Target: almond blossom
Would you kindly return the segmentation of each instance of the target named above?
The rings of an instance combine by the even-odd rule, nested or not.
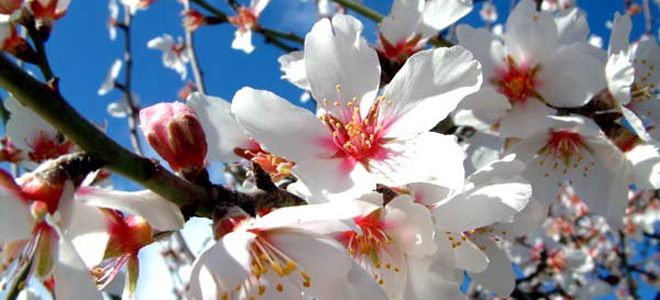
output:
[[[186,45],[181,37],[179,37],[176,43],[170,34],[165,34],[161,37],[157,37],[149,41],[147,45],[150,49],[154,49],[162,51],[162,59],[163,63],[166,67],[174,70],[180,74],[182,81],[187,77],[187,64],[189,61],[188,51],[186,49]]]
[[[623,154],[604,134],[592,120],[577,116],[569,116],[559,117],[549,116],[550,129],[544,130],[512,147],[510,151],[517,154],[519,158],[527,163],[529,167],[524,171],[524,177],[532,184],[534,193],[537,198],[548,203],[552,202],[558,195],[561,187],[570,185],[574,188],[578,196],[595,212],[607,218],[609,224],[617,229],[621,227],[626,203],[625,199],[630,181],[630,167]]]
[[[380,25],[379,42],[378,51],[388,59],[396,60],[402,63],[408,57],[418,51],[423,49],[427,40],[457,21],[471,11],[473,7],[472,0],[434,0],[430,1],[416,0],[394,0],[390,15],[384,18]]]
[[[349,193],[356,197],[373,188],[377,182],[395,186],[414,181],[440,181],[462,173],[463,153],[453,138],[439,134],[427,132],[446,116],[463,98],[479,88],[481,81],[479,65],[466,50],[460,47],[444,48],[420,52],[409,59],[385,90],[377,99],[380,72],[376,54],[360,36],[362,24],[351,16],[338,15],[331,20],[320,20],[306,37],[304,55],[305,67],[312,94],[319,107],[318,117],[269,92],[245,88],[236,93],[231,110],[251,135],[263,145],[266,150],[296,162],[296,166],[292,171],[300,181],[289,187],[311,201],[318,201],[327,196]],[[440,70],[448,68],[454,70],[451,74],[441,74]]]
[[[194,93],[188,97],[186,104],[194,110],[198,117],[205,134],[208,147],[207,160],[211,162],[218,161],[229,163],[245,160],[259,164],[262,169],[269,174],[274,182],[290,177],[294,162],[264,150],[260,143],[248,134],[231,112],[231,104],[225,100],[220,98]]]
[[[105,95],[111,92],[115,88],[116,80],[121,70],[123,63],[121,59],[116,59],[113,63],[104,81],[98,91],[98,95],[101,96]]]
[[[274,299],[305,299],[309,297],[324,299],[386,299],[381,289],[376,285],[369,282],[371,278],[358,267],[353,264],[342,245],[323,234],[344,230],[350,226],[340,220],[349,220],[356,212],[333,204],[322,204],[305,206],[282,208],[255,219],[238,210],[234,210],[218,224],[215,230],[219,240],[199,257],[193,266],[191,288],[188,296],[193,300],[208,299],[251,299],[259,297]]]
[[[530,135],[529,126],[523,125],[542,120],[547,115],[554,114],[554,110],[545,104],[555,107],[578,107],[585,104],[606,86],[602,64],[587,50],[592,48],[586,41],[586,36],[577,40],[572,36],[567,36],[564,25],[561,29],[549,13],[536,11],[536,3],[531,0],[524,0],[519,3],[509,16],[506,26],[506,32],[502,41],[483,28],[474,29],[466,25],[457,26],[457,33],[460,44],[472,51],[482,64],[485,81],[484,86],[480,92],[468,98],[461,105],[461,109],[470,110],[476,118],[492,124],[496,123],[501,136],[523,138]]]
[[[644,39],[632,45],[629,44],[629,36],[633,25],[628,14],[622,16],[616,15],[610,38],[609,55],[606,68],[608,87],[613,102],[608,104],[621,111],[625,119],[639,137],[647,142],[651,142],[652,138],[646,130],[649,123],[655,124],[659,122],[660,108],[657,96],[660,79],[655,70],[655,66],[660,60],[660,48],[653,37]]]
[[[14,254],[32,258],[17,260],[18,256],[9,257],[10,261],[17,261],[10,277],[16,278],[16,274],[24,268],[30,268],[29,274],[42,281],[55,280],[54,293],[58,299],[71,299],[77,297],[88,299],[103,299],[94,285],[88,270],[71,242],[71,238],[76,236],[67,232],[72,222],[79,221],[86,225],[77,233],[92,232],[98,229],[93,222],[81,221],[83,216],[90,217],[95,211],[73,201],[74,186],[69,181],[57,183],[47,181],[37,173],[28,173],[15,182],[11,175],[3,171],[0,174],[3,183],[0,189],[2,196],[0,213],[3,224],[0,228],[0,244],[16,246]]]
[[[46,160],[56,158],[61,155],[69,153],[74,147],[72,143],[63,138],[54,128],[39,117],[31,110],[19,103],[14,97],[11,96],[5,99],[4,104],[6,108],[11,114],[6,126],[7,134],[11,137],[12,141],[16,148],[27,154],[27,158],[34,163],[40,163]]]
[[[254,46],[252,44],[252,31],[259,26],[257,21],[261,13],[266,7],[271,0],[251,0],[249,7],[242,6],[238,8],[237,15],[229,18],[229,22],[236,26],[235,37],[231,45],[232,49],[241,50],[248,54],[249,54],[254,50]]]

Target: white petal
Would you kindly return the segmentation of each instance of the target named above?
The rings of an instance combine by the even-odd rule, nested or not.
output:
[[[386,294],[382,287],[372,278],[374,277],[353,260],[352,265],[348,278],[349,284],[347,294],[347,300],[383,300],[388,299]]]
[[[470,175],[466,180],[476,186],[483,185],[487,185],[493,182],[500,182],[503,180],[508,180],[522,173],[526,167],[524,163],[517,159],[515,155],[507,155],[507,156],[489,163]]]
[[[473,8],[472,0],[432,0],[426,2],[426,5],[423,17],[424,25],[434,29],[436,33],[441,31],[448,27],[469,13]]]
[[[310,84],[307,77],[305,66],[304,56],[304,52],[300,51],[294,51],[287,54],[283,55],[278,58],[278,62],[280,63],[280,69],[285,73],[282,76],[282,78],[302,89],[308,91],[311,89]]]
[[[382,20],[380,32],[382,35],[390,44],[395,45],[399,43],[404,43],[415,35],[415,32],[422,19],[422,13],[424,10],[424,1],[420,0],[394,0],[391,9],[390,14]]]
[[[235,36],[232,42],[231,47],[232,49],[241,50],[247,54],[249,54],[254,51],[255,48],[252,44],[252,30],[243,31],[239,29],[235,31]]]
[[[552,57],[556,50],[558,45],[557,41],[558,39],[557,27],[552,18],[547,12],[536,12],[536,3],[532,0],[522,0],[511,13],[507,21],[505,38],[506,52],[520,65],[534,66],[547,58]]]
[[[256,16],[259,16],[261,13],[266,7],[269,4],[270,0],[251,0],[250,6],[253,12]]]
[[[232,102],[232,111],[238,120],[256,140],[270,152],[287,158],[296,161],[307,158],[314,158],[321,157],[328,158],[334,155],[336,150],[330,139],[330,134],[318,119],[310,112],[289,102],[270,92],[261,90],[256,90],[246,87],[237,92]]]
[[[660,188],[660,151],[656,146],[650,145],[640,145],[625,154],[627,158],[633,165],[633,170],[635,178],[634,182],[639,188],[646,189],[656,189]]]
[[[432,184],[425,182],[421,182],[417,183],[412,183],[405,185],[406,188],[411,190],[415,201],[416,202],[426,206],[431,206],[447,198],[451,194],[452,190],[446,187],[440,185]]]
[[[465,151],[457,144],[454,136],[443,135],[433,132],[426,132],[408,140],[398,141],[385,144],[384,149],[393,154],[380,161],[371,161],[369,165],[370,170],[375,170],[380,183],[397,186],[413,182],[430,182],[451,188],[462,187],[464,180],[463,162],[465,158]]]
[[[251,264],[250,249],[256,235],[251,233],[238,231],[230,233],[226,235],[198,257],[191,272],[191,298],[196,300],[207,299],[218,299],[223,291],[233,291],[233,289],[243,283],[251,274]]]
[[[363,28],[362,24],[352,16],[344,15],[336,15],[332,20],[332,25],[328,19],[323,19],[316,23],[305,39],[305,67],[314,98],[321,107],[323,99],[327,99],[331,103],[338,101],[348,102],[356,98],[369,105],[375,97],[380,81],[380,67],[376,53],[360,35]],[[341,86],[341,92],[337,91],[337,85]]]
[[[606,65],[605,72],[609,90],[612,95],[618,104],[624,105],[630,102],[631,94],[631,87],[635,78],[635,71],[627,56],[623,53],[618,53],[610,56]]]
[[[56,281],[55,292],[56,299],[88,299],[92,300],[97,299],[102,300],[103,298],[101,294],[97,289],[92,279],[90,270],[84,264],[82,260],[76,252],[72,244],[63,237],[59,237],[58,258],[54,265],[53,272]]]
[[[483,272],[488,267],[489,259],[483,251],[469,239],[467,239],[458,246],[452,249],[454,254],[456,266],[457,269],[465,270],[471,272]]]
[[[110,69],[105,80],[102,84],[98,91],[98,95],[102,96],[110,92],[114,89],[115,85],[115,81],[118,76],[122,66],[122,62],[120,59],[116,59]]]
[[[510,111],[501,119],[500,126],[500,136],[503,137],[526,138],[543,131],[546,131],[550,125],[547,116],[552,114],[556,111],[539,101],[530,97],[525,103],[519,102],[515,103]]]
[[[413,202],[413,198],[407,195],[403,195],[395,198],[385,206],[385,213],[383,219],[384,223],[390,226],[386,231],[407,255],[419,258],[432,255],[437,249],[433,239],[434,229],[433,224],[429,210],[425,207],[419,204]]]
[[[138,215],[145,219],[150,226],[156,230],[161,231],[171,231],[183,228],[184,219],[179,208],[173,203],[166,200],[154,193],[147,190],[134,192],[130,192],[107,190],[90,187],[80,187],[76,193],[77,199],[89,205],[120,210],[125,213],[132,215]]]
[[[513,290],[515,286],[515,277],[510,260],[503,251],[494,244],[492,244],[487,247],[485,251],[490,261],[488,267],[484,272],[478,273],[469,273],[469,275],[476,283],[481,285],[492,292],[496,293],[498,297],[507,297]]]
[[[41,138],[56,140],[57,132],[52,126],[47,123],[31,110],[20,103],[12,96],[3,99],[5,107],[11,114],[6,126],[6,133],[11,137],[12,141],[17,148],[24,151],[29,152],[33,150],[32,146],[34,142]]]
[[[632,128],[634,132],[642,141],[650,143],[655,143],[653,138],[646,129],[644,125],[643,120],[639,117],[631,110],[624,106],[621,106],[621,111],[628,125]]]
[[[589,31],[589,27],[587,22],[586,15],[583,11],[576,7],[575,7],[559,12],[555,15],[554,19],[557,26],[559,38],[558,43],[561,45],[568,45],[586,41]]]
[[[510,223],[500,223],[495,225],[498,231],[508,237],[516,237],[523,236],[539,228],[546,219],[548,214],[548,206],[543,203],[543,202],[532,199],[525,207],[523,210],[514,216],[514,220]]]
[[[231,112],[231,104],[223,99],[215,97],[203,95],[199,93],[192,93],[186,101],[186,104],[194,110],[200,122],[205,133],[209,151],[206,158],[210,161],[214,161],[233,162],[241,159],[234,151],[237,148],[250,149],[250,140],[244,129],[239,123]]]
[[[457,26],[456,32],[460,44],[472,52],[477,60],[478,59],[482,67],[483,75],[486,81],[495,75],[495,72],[498,67],[504,68],[506,67],[504,46],[500,40],[485,28],[481,28],[475,29],[469,26],[461,24],[462,25]]]
[[[610,43],[608,53],[613,55],[622,51],[627,52],[629,45],[629,37],[632,30],[632,22],[630,17],[628,14],[620,15],[616,12],[610,39]]]
[[[262,229],[271,229],[279,227],[298,228],[324,235],[342,231],[353,230],[347,226],[345,222],[350,221],[361,214],[357,208],[347,202],[329,202],[331,203],[314,204],[281,208],[267,214],[263,217],[256,220],[252,227]]]
[[[268,235],[269,242],[297,263],[301,269],[305,271],[311,278],[310,294],[315,297],[321,299],[336,300],[343,299],[341,293],[345,290],[345,286],[348,284],[347,279],[352,266],[351,260],[344,247],[334,240],[324,236],[317,236],[307,233],[299,231],[279,231]]]
[[[607,83],[605,79],[603,67],[597,60],[583,50],[584,48],[579,43],[571,46],[562,48],[553,58],[544,64],[539,75],[542,81],[538,91],[548,103],[558,107],[576,107],[584,105],[595,95],[605,88]]]
[[[0,187],[0,221],[2,224],[0,227],[0,244],[6,243],[18,240],[26,239],[30,237],[34,226],[32,217],[29,213],[26,201],[20,197],[20,194],[17,186],[6,186],[3,183]],[[10,176],[7,174],[0,174],[6,176]]]
[[[530,185],[519,178],[515,178],[509,181],[477,188],[466,193],[458,195],[446,201],[441,203],[434,209],[433,214],[436,224],[436,228],[441,231],[466,231],[489,225],[496,222],[512,218],[512,216],[521,211],[529,201],[532,191]]]
[[[98,208],[86,205],[74,200],[75,201],[71,201],[71,210],[68,222],[60,227],[65,236],[71,241],[80,256],[87,267],[91,269],[100,263],[103,259],[107,243],[109,239],[108,224],[104,214],[98,210]]]
[[[476,126],[485,126],[489,127],[495,123],[506,114],[506,112],[512,108],[511,104],[507,98],[498,92],[492,87],[484,85],[479,91],[466,97],[466,98],[458,104],[458,109],[470,110],[471,114],[460,114],[459,110],[454,116],[454,122],[458,125],[465,125],[470,126],[478,124],[484,124]]]
[[[116,101],[111,103],[107,106],[106,110],[112,117],[119,118],[123,118],[127,117],[129,113],[129,109],[123,100],[119,100],[121,101]]]
[[[463,279],[462,274],[452,268],[448,268],[437,262],[427,259],[421,259],[409,258],[409,279],[410,287],[407,292],[407,299],[421,300],[428,299],[459,300],[465,298],[460,289]]]
[[[412,56],[395,76],[384,92],[386,100],[392,100],[391,104],[383,105],[382,110],[387,112],[388,123],[385,124],[388,137],[403,137],[423,132],[431,129],[457,107],[458,103],[467,96],[479,90],[482,80],[480,65],[468,50],[459,46],[448,48],[438,48],[434,50],[422,51]],[[445,71],[452,70],[451,74]]]

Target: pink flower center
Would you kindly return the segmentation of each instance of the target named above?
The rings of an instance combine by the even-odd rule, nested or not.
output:
[[[577,159],[577,163],[582,160],[582,149],[588,149],[584,142],[582,136],[579,134],[565,129],[558,131],[554,131],[550,133],[548,141],[545,147],[541,151],[543,155],[559,158],[567,166],[569,166],[574,158]]]
[[[422,37],[421,35],[417,35],[411,39],[405,41],[399,41],[394,44],[390,43],[382,34],[379,37],[382,47],[383,48],[378,51],[387,58],[391,60],[396,60],[405,61],[405,59],[411,56],[422,49],[424,48],[419,45],[419,43]]]
[[[366,165],[370,159],[377,159],[382,158],[385,154],[382,146],[387,141],[384,137],[384,128],[383,121],[380,117],[381,112],[380,108],[385,102],[385,98],[381,97],[375,101],[364,118],[360,115],[360,110],[357,98],[344,104],[341,100],[334,102],[331,108],[327,99],[323,99],[324,107],[326,113],[320,117],[321,121],[328,126],[332,134],[332,141],[338,150],[336,156],[341,157],[350,157],[361,163]],[[339,86],[337,90],[342,90]],[[391,101],[386,104],[391,104]]]
[[[519,102],[524,103],[529,97],[539,97],[539,96],[535,89],[541,84],[537,77],[537,76],[541,69],[540,65],[530,68],[525,65],[518,65],[511,57],[507,57],[508,69],[500,69],[496,71],[498,76],[490,81],[498,88],[499,92],[506,96],[512,104]]]

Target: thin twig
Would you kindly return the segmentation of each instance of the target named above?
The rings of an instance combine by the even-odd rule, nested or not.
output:
[[[185,31],[186,41],[186,47],[190,58],[191,64],[192,69],[195,80],[196,87],[198,92],[205,95],[205,86],[203,76],[203,72],[200,65],[196,54],[196,50],[194,44],[194,39],[193,32],[186,29]],[[184,8],[186,13],[190,11],[190,0],[183,0]]]
[[[35,21],[33,17],[30,17],[23,23],[28,32],[28,34],[33,42],[36,51],[37,57],[37,65],[41,72],[43,76],[45,81],[48,82],[55,79],[54,73],[53,73],[46,54],[45,45],[40,32],[37,30]]]
[[[380,23],[384,17],[382,14],[373,10],[366,6],[356,2],[352,0],[331,0],[336,3],[346,8],[354,11],[359,14],[376,22]]]
[[[125,81],[123,85],[124,98],[129,110],[128,123],[130,140],[134,150],[138,155],[142,155],[142,150],[138,135],[137,126],[139,122],[139,111],[140,109],[133,98],[131,87],[132,77],[132,66],[133,68],[131,45],[131,24],[132,17],[128,6],[124,6],[124,21],[122,26],[119,27],[124,30],[125,44],[124,58],[125,68]]]

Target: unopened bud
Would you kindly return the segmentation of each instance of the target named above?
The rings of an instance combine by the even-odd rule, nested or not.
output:
[[[47,208],[49,213],[53,214],[57,209],[64,190],[64,179],[57,176],[57,174],[44,177],[43,178],[37,170],[36,172],[29,173],[22,176],[18,179],[19,184],[25,198],[39,202],[43,202]]]
[[[205,134],[198,118],[192,109],[181,103],[160,103],[150,107],[140,110],[140,117],[141,127],[148,142],[161,157],[166,160],[174,171],[186,174],[193,174],[204,168],[207,151],[207,144]]]
[[[20,59],[27,62],[34,63],[36,60],[36,54],[27,41],[20,36],[17,31],[15,26],[11,23],[5,23],[0,25],[0,48],[1,50],[11,54]]]

